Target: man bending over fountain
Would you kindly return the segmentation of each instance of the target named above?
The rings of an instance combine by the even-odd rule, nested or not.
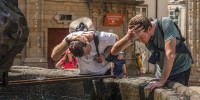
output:
[[[55,60],[58,60],[64,52],[65,51],[69,48],[69,49],[76,58],[77,56],[77,59],[79,63],[78,64],[80,72],[79,74],[83,74],[96,75],[110,74],[110,69],[111,67],[110,62],[106,61],[106,57],[108,56],[110,52],[112,47],[116,41],[117,35],[116,35],[112,33],[104,32],[100,32],[98,37],[99,43],[98,47],[100,56],[98,56],[95,45],[93,36],[94,32],[96,32],[91,20],[89,18],[85,17],[84,17],[76,20],[70,24],[70,30],[69,28],[70,34],[65,37],[64,40],[53,49],[51,57]]]
[[[158,79],[159,77],[159,81],[150,82],[147,87],[151,92],[154,88],[155,88],[164,86],[167,80],[178,82],[182,84],[187,86],[190,74],[190,69],[193,62],[191,54],[188,48],[184,43],[184,39],[181,34],[179,29],[175,23],[169,18],[168,17],[164,17],[159,19],[148,19],[148,18],[141,15],[137,15],[131,19],[129,23],[129,29],[126,35],[113,46],[111,53],[113,54],[117,54],[128,46],[131,42],[131,40],[137,39],[140,42],[142,42],[146,44],[146,46],[152,54],[149,60],[150,63],[158,65],[157,66],[157,70],[156,75]]]
[[[58,60],[64,52],[68,48],[75,57],[77,57],[79,69],[79,74],[96,75],[111,75],[111,63],[108,61],[106,59],[110,52],[112,47],[116,41],[118,37],[118,36],[112,33],[104,32],[99,32],[99,35],[95,36],[93,36],[96,32],[91,20],[87,17],[83,17],[83,18],[78,19],[71,23],[69,31],[70,31],[70,34],[65,37],[63,41],[54,48],[51,55],[54,60]],[[98,80],[94,81],[83,81],[84,92],[87,94],[91,94],[90,95],[89,99],[93,100],[98,98],[102,98],[103,100],[108,97],[104,95],[102,95],[101,90],[106,88],[105,87],[102,80],[96,81]],[[97,53],[95,45],[96,42],[93,41],[98,39],[99,44],[98,45],[98,49],[99,53]]]

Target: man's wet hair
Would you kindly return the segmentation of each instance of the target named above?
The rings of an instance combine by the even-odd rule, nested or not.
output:
[[[69,48],[69,49],[74,56],[77,57],[82,57],[84,53],[83,47],[86,47],[87,45],[87,44],[80,41],[72,41],[71,43],[70,41]]]
[[[142,26],[143,26],[143,30],[144,28],[146,32],[150,26],[151,28],[152,26],[148,18],[142,15],[137,15],[135,16],[129,21],[128,28],[131,29],[136,25],[140,24],[138,28]]]

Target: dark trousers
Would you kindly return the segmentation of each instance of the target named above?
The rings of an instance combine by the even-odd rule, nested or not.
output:
[[[175,82],[178,82],[186,86],[188,86],[188,83],[190,75],[191,68],[189,68],[189,69],[183,72],[173,75],[168,78],[168,80]]]

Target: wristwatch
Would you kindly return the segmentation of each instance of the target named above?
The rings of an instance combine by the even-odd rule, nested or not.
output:
[[[65,40],[69,45],[71,41],[67,38],[69,37],[66,37]]]

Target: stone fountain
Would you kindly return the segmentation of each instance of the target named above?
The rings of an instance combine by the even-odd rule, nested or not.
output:
[[[18,0],[0,0],[0,73],[7,72],[8,72],[13,63],[13,61],[16,55],[22,51],[27,41],[28,36],[29,34],[29,30],[27,24],[26,18],[25,17],[18,7]]]

